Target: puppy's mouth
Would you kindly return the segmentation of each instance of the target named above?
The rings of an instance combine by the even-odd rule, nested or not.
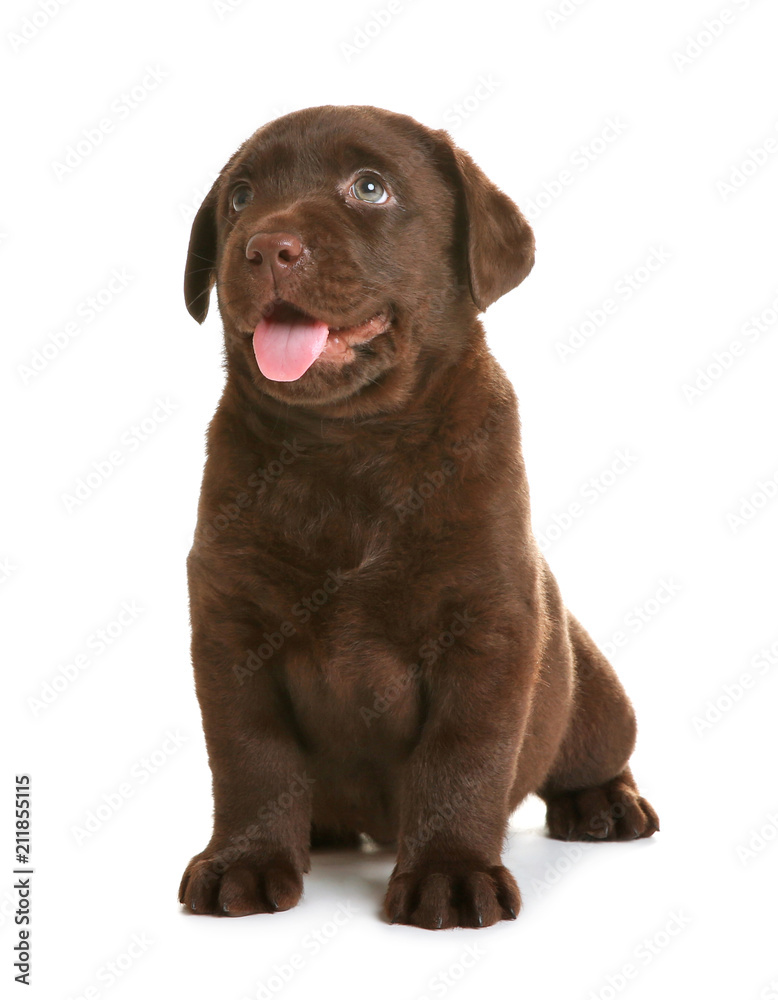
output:
[[[353,347],[367,343],[388,330],[392,320],[386,312],[378,312],[360,324],[342,327],[334,327],[305,313],[289,303],[279,301],[258,323],[253,333],[253,349],[259,369],[266,378],[279,382],[291,382],[300,379],[316,361],[344,362],[353,357]]]

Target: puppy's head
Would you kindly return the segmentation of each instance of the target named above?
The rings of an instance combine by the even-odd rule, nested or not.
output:
[[[280,401],[338,412],[363,413],[400,403],[430,368],[457,360],[473,334],[476,314],[525,279],[535,259],[532,230],[513,202],[488,180],[467,154],[455,147],[445,132],[429,130],[410,118],[368,107],[323,107],[292,113],[261,128],[231,158],[207,195],[193,223],[185,274],[185,299],[190,314],[201,323],[207,314],[211,288],[215,282],[225,330],[228,362],[249,377],[256,388]]]

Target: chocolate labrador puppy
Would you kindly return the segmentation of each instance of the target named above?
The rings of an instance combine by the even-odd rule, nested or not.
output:
[[[201,323],[215,283],[225,334],[226,386],[210,427],[196,534],[188,562],[195,676],[213,778],[214,830],[207,848],[189,862],[181,884],[180,901],[193,913],[239,915],[289,909],[299,901],[312,846],[359,846],[361,834],[397,848],[385,905],[388,920],[427,928],[480,927],[517,916],[521,896],[500,855],[510,813],[532,791],[546,800],[549,833],[555,838],[619,840],[651,836],[658,817],[638,792],[627,764],[635,741],[634,712],[612,668],[561,600],[556,583],[533,538],[514,391],[487,347],[478,314],[524,279],[534,264],[534,235],[520,211],[442,131],[431,131],[410,118],[369,107],[323,107],[292,113],[260,129],[228,161],[194,219],[185,274],[186,308]]]

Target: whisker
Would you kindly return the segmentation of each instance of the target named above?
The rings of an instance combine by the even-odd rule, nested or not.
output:
[[[191,305],[195,302],[202,296],[210,292],[211,290],[210,288],[206,288],[202,290],[190,300],[188,300],[187,305]]]

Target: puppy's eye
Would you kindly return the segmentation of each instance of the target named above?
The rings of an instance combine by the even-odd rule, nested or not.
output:
[[[374,204],[380,204],[386,202],[388,198],[388,193],[380,181],[374,175],[365,175],[357,179],[352,185],[350,191],[351,195],[355,198],[362,201]]]
[[[235,211],[239,212],[244,209],[247,205],[253,201],[254,194],[251,188],[247,185],[239,185],[234,191],[232,195],[232,206]]]

